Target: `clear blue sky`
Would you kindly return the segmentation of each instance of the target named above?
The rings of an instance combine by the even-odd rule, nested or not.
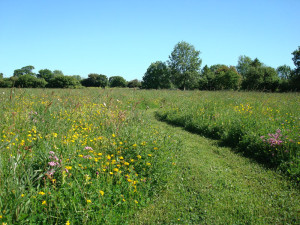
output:
[[[246,55],[252,58],[256,57],[267,65],[275,68],[281,65],[286,64],[294,68],[291,53],[300,46],[300,0],[131,0],[0,0],[0,71],[7,77],[11,76],[14,70],[29,65],[34,65],[36,74],[41,69],[62,70],[65,75],[80,75],[85,78],[90,73],[100,73],[109,76],[122,75],[126,80],[141,79],[151,63],[159,60],[166,61],[174,47],[179,41],[185,41],[195,46],[196,50],[201,50],[202,66],[215,64],[236,65],[240,55]]]

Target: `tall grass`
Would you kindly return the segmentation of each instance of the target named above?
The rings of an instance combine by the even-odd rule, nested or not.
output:
[[[147,204],[152,195],[162,188],[171,170],[172,162],[171,153],[177,149],[169,135],[161,134],[158,129],[143,119],[141,112],[137,110],[138,101],[133,101],[134,94],[130,92],[116,94],[114,90],[89,89],[81,90],[41,90],[17,89],[10,91],[3,89],[0,96],[1,123],[0,154],[0,222],[6,222],[10,224],[27,224],[31,223],[54,224],[91,224],[101,224],[107,222],[117,224],[129,218],[141,207]]]
[[[229,92],[189,92],[187,93],[182,93],[180,98],[174,96],[169,106],[157,111],[160,119],[182,126],[189,130],[211,137],[222,140],[223,143],[234,148],[248,156],[252,157],[270,166],[275,167],[287,174],[298,181],[300,180],[300,135],[300,103],[300,95],[296,93],[281,94],[259,93]]]

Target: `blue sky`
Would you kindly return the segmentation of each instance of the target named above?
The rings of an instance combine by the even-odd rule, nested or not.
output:
[[[206,64],[210,66],[215,64],[236,65],[240,55],[246,55],[252,58],[256,57],[267,65],[275,68],[281,65],[286,64],[294,68],[291,53],[300,46],[300,31],[299,27],[300,17],[300,0],[294,0],[150,0],[42,0],[0,0],[0,71],[7,77],[11,76],[14,70],[29,65],[34,65],[36,74],[40,69],[61,70],[66,75],[80,75],[84,78],[90,73],[100,73],[109,76],[122,75],[126,80],[141,79],[151,63],[157,61],[166,61],[174,47],[179,41],[185,41],[195,46],[196,49],[201,51],[202,67]]]

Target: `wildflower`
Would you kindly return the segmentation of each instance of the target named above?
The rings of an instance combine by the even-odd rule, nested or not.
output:
[[[59,163],[55,162],[51,161],[52,162],[48,162],[49,166],[52,166],[53,167],[57,165]]]
[[[139,155],[137,155],[137,158],[139,159],[143,158]]]
[[[146,164],[147,166],[151,166],[151,163],[147,162]]]
[[[128,162],[124,162],[124,165],[128,166],[130,164]]]
[[[147,155],[150,157],[153,155],[149,154]]]
[[[131,146],[136,147],[137,147],[137,144],[134,144]]]
[[[138,201],[136,200],[133,201],[137,204],[138,204]]]
[[[44,201],[46,200],[42,201],[42,205],[46,205],[46,201]]]
[[[66,225],[70,225],[69,219],[67,222],[66,220]]]
[[[103,196],[104,195],[104,191],[100,190],[99,193]]]
[[[21,197],[24,197],[26,195],[22,194],[21,193]]]
[[[87,203],[91,203],[91,200],[87,200]]]
[[[41,195],[45,195],[45,193],[41,191],[41,192],[38,193]]]
[[[93,150],[92,147],[87,146],[83,149],[88,150]]]
[[[112,134],[112,137],[115,137],[115,134]]]
[[[72,168],[72,166],[66,166],[65,169],[67,170],[71,170]]]
[[[50,155],[54,155],[56,154],[52,151],[50,151],[49,153]]]

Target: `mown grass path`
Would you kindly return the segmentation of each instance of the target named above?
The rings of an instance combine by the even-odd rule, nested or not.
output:
[[[174,166],[174,170],[163,192],[156,196],[148,207],[136,214],[132,222],[135,224],[300,224],[300,193],[298,188],[294,186],[287,180],[271,170],[267,169],[251,160],[234,153],[231,149],[219,146],[217,141],[211,140],[186,131],[179,127],[175,127],[156,120],[154,114],[154,110],[148,110],[145,114],[145,119],[151,120],[154,126],[159,127],[160,131],[168,133],[182,145],[181,151],[176,153],[177,162]]]

